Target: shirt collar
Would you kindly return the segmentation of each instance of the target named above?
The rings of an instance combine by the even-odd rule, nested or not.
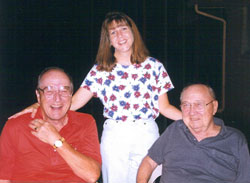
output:
[[[215,137],[219,136],[223,136],[222,137],[226,134],[227,128],[226,128],[222,119],[215,117],[213,117],[214,123],[217,125],[221,126],[221,128],[219,134],[216,136]],[[187,134],[191,134],[193,136],[189,129],[188,128],[185,124],[183,120],[178,120],[180,121],[178,125],[179,125],[179,127],[183,129],[183,131]]]

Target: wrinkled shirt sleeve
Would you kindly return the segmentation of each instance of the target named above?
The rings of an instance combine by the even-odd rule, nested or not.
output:
[[[250,183],[250,158],[248,146],[246,142],[244,142],[244,144],[240,147],[239,152],[239,163],[237,175],[237,179],[236,179],[235,183]]]

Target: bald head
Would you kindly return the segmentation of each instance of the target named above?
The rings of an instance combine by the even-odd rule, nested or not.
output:
[[[39,74],[38,79],[37,88],[41,88],[42,79],[44,75],[48,74],[50,72],[55,71],[62,74],[63,75],[65,75],[68,79],[70,83],[71,90],[73,93],[73,83],[72,79],[69,74],[68,74],[62,69],[58,67],[50,67],[46,68]]]
[[[210,86],[203,84],[192,84],[190,85],[189,85],[184,88],[183,89],[180,96],[180,100],[182,103],[183,99],[183,95],[188,89],[193,88],[199,88],[205,90],[203,91],[208,93],[207,94],[212,98],[210,99],[216,100],[216,97],[214,91]]]

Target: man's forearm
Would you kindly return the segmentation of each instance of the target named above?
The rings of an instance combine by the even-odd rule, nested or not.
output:
[[[68,164],[72,169],[75,174],[86,181],[87,182],[96,182],[98,179],[100,175],[101,166],[100,163],[93,159],[84,155],[73,148],[66,142],[64,142],[62,147],[58,148],[57,147],[57,151]]]
[[[156,167],[157,166],[156,162],[155,162],[148,156],[146,156],[143,160],[138,170],[137,177],[137,183],[148,183],[148,179],[149,180],[151,175],[153,171]]]
[[[11,181],[9,180],[1,180],[0,178],[0,182],[3,183],[11,183]]]

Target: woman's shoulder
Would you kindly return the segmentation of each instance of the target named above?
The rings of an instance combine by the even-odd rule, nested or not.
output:
[[[161,64],[161,62],[156,58],[150,56],[149,55],[143,63],[146,62],[146,63],[150,63]]]
[[[97,76],[101,76],[106,75],[109,73],[106,71],[100,70],[100,66],[98,64],[94,64],[91,69],[90,68],[89,75],[93,76],[91,77]]]
[[[153,57],[148,56],[150,57],[145,58],[147,59],[141,64],[145,66],[147,65],[151,65],[153,67],[157,67],[155,68],[161,67],[164,65],[157,59]]]

